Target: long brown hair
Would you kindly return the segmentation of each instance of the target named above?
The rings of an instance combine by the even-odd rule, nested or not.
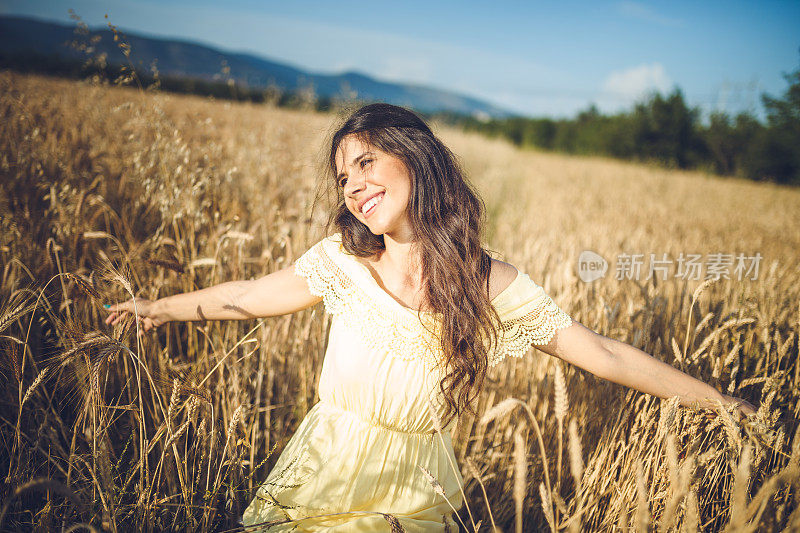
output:
[[[472,404],[483,383],[488,363],[488,350],[495,345],[499,318],[489,299],[490,256],[482,246],[485,206],[466,178],[456,158],[420,117],[405,108],[383,103],[361,106],[333,134],[330,145],[328,168],[335,183],[336,153],[342,140],[349,135],[401,159],[411,175],[412,186],[408,212],[421,260],[423,292],[426,304],[440,319],[440,338],[445,372],[439,386],[446,401],[446,420],[465,411],[474,412]],[[383,235],[375,235],[347,209],[343,194],[338,192],[336,207],[331,213],[327,228],[334,226],[341,233],[343,247],[348,253],[361,257],[371,257],[385,248]]]

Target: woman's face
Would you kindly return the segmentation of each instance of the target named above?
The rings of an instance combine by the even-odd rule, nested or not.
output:
[[[335,158],[337,182],[344,195],[346,206],[353,215],[376,235],[387,234],[398,240],[411,240],[413,233],[408,213],[412,184],[411,175],[402,160],[371,145],[362,142],[353,136],[349,135],[340,142]]]

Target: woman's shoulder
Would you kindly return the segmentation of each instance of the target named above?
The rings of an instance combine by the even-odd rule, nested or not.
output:
[[[496,259],[492,259],[489,280],[489,294],[490,300],[493,300],[513,283],[517,277],[518,273],[517,268],[510,264]]]

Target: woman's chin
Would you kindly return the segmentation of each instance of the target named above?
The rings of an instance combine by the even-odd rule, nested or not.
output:
[[[377,223],[374,221],[367,221],[365,224],[370,231],[372,233],[377,236],[385,234],[386,229],[385,225]]]

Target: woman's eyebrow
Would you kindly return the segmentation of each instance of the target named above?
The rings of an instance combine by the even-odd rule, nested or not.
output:
[[[351,166],[355,165],[362,159],[366,156],[371,155],[373,155],[373,152],[369,151],[367,151],[358,156],[352,160],[351,165]],[[344,176],[345,174],[344,172],[340,172],[337,176],[337,180]]]

